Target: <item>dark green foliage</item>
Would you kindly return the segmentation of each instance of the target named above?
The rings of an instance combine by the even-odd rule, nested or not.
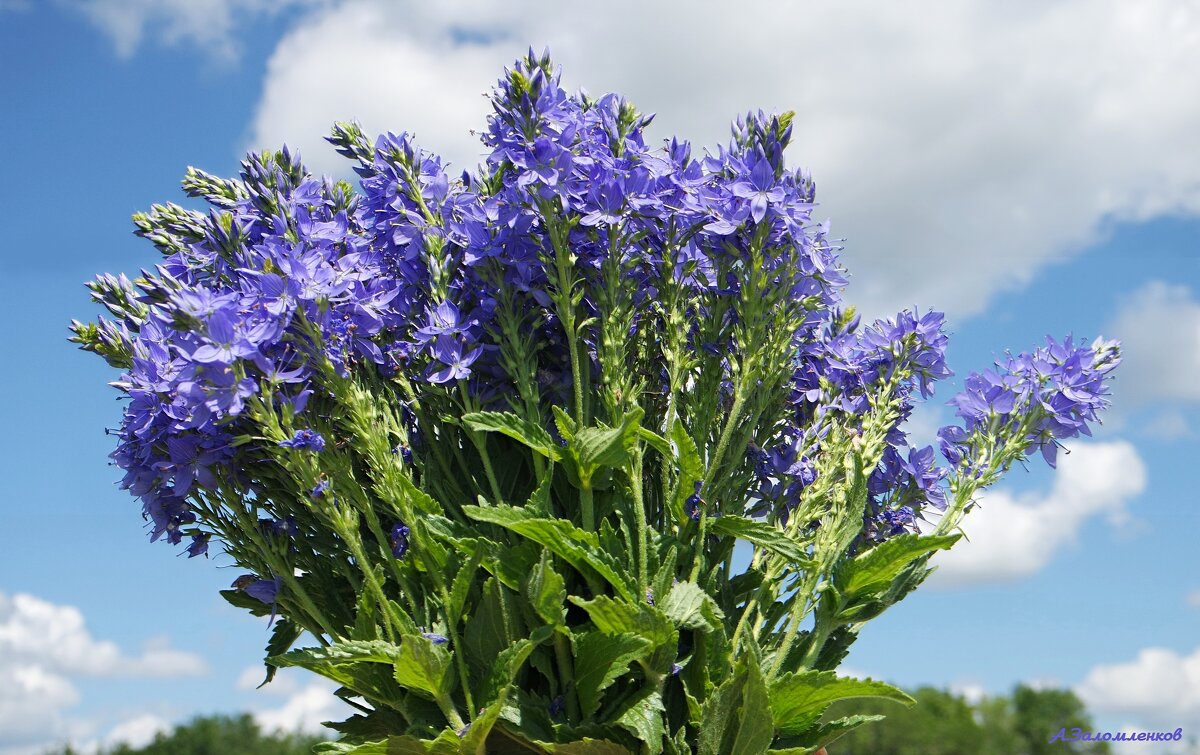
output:
[[[244,713],[236,716],[220,715],[198,717],[187,723],[176,726],[170,733],[159,733],[149,745],[138,748],[122,745],[100,751],[99,755],[311,755],[315,747],[324,739],[300,734],[264,733],[250,715]],[[46,755],[76,755],[76,751],[69,747]]]
[[[973,705],[958,695],[929,687],[922,687],[912,693],[918,704],[908,709],[883,701],[859,701],[835,704],[825,718],[830,719],[850,713],[873,713],[886,715],[883,720],[865,725],[837,740],[830,748],[830,755],[1063,755],[1068,754],[1104,755],[1112,751],[1106,742],[1049,742],[1062,727],[1092,730],[1092,722],[1081,701],[1070,690],[1036,690],[1020,685],[1011,696],[986,698]]]

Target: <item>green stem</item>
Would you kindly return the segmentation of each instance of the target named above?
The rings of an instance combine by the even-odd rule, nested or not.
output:
[[[643,492],[642,463],[642,456],[639,452],[634,455],[631,482],[637,542],[637,561],[639,581],[640,586],[644,588],[648,585],[648,556],[649,538]]]
[[[483,433],[473,430],[468,430],[468,435],[479,453],[492,493],[497,504],[504,504],[504,498],[493,469],[487,449],[487,441]],[[459,386],[464,406],[464,410],[469,413],[475,408],[468,395],[465,382],[460,382]]]
[[[567,705],[570,720],[576,722],[581,721],[581,712],[578,694],[574,679],[574,672],[571,654],[568,650],[565,637],[561,633],[555,632],[554,650],[557,662],[562,675],[565,688],[562,693]]]
[[[585,531],[590,532],[595,531],[595,526],[593,506],[593,492],[589,482],[584,482],[580,489],[580,498],[583,526]]]

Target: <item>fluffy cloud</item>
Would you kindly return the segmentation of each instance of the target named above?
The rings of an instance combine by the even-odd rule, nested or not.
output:
[[[1092,517],[1103,515],[1116,522],[1126,517],[1126,504],[1144,490],[1146,483],[1145,467],[1135,448],[1127,442],[1071,443],[1068,454],[1061,456],[1050,492],[1016,496],[1000,491],[980,496],[978,507],[966,517],[963,528],[970,542],[961,542],[951,551],[938,554],[932,562],[940,567],[931,579],[931,585],[956,586],[1013,580],[1033,574],[1045,567],[1059,550],[1073,543],[1081,526]]]
[[[62,717],[63,712],[80,702],[80,695],[72,680],[81,677],[169,677],[201,674],[207,670],[203,660],[192,654],[171,648],[162,640],[149,643],[140,655],[133,656],[123,653],[115,643],[93,638],[86,626],[82,613],[75,607],[51,603],[27,594],[8,595],[0,592],[0,755],[17,755],[28,752],[39,752],[55,742],[79,739],[80,732]],[[111,742],[124,740],[148,729],[149,719],[144,716],[127,722],[126,730],[110,732]]]
[[[72,606],[54,604],[26,594],[6,595],[0,592],[0,658],[4,664],[32,663],[54,672],[75,676],[97,676],[170,677],[202,674],[207,669],[204,661],[193,654],[171,648],[161,640],[150,642],[139,656],[124,655],[115,643],[94,639],[86,627],[82,613]]]
[[[1183,727],[1186,733],[1200,727],[1200,647],[1187,656],[1164,648],[1145,648],[1131,661],[1095,666],[1075,690],[1092,712],[1136,721],[1147,730],[1160,730],[1148,727]]]
[[[877,312],[917,303],[934,304],[962,317],[983,311],[996,292],[1020,286],[1044,266],[1089,243],[1105,219],[1137,219],[1200,209],[1200,152],[1192,149],[1200,105],[1177,94],[1200,87],[1200,10],[1194,3],[1073,0],[1011,7],[977,0],[952,4],[890,4],[857,0],[791,4],[699,2],[686,6],[615,0],[598,13],[591,5],[469,1],[397,5],[378,0],[350,0],[309,14],[281,40],[272,56],[251,133],[254,147],[287,143],[300,147],[319,169],[346,171],[321,138],[334,119],[359,118],[369,130],[409,130],[463,167],[476,163],[481,148],[466,130],[482,126],[487,104],[479,96],[527,44],[551,46],[568,74],[569,84],[622,92],[659,116],[659,124],[708,145],[724,141],[730,117],[753,107],[798,111],[792,160],[813,170],[823,207],[847,241],[846,259],[857,276],[855,298]]]
[[[234,31],[254,18],[279,12],[291,6],[317,5],[320,0],[63,0],[68,6],[81,13],[111,39],[118,56],[125,58],[133,56],[148,36],[163,44],[173,45],[185,42],[200,47],[218,59],[229,60],[236,58],[238,49]],[[15,0],[0,0],[0,10],[4,7],[3,3]]]
[[[1120,399],[1129,399],[1141,403],[1160,401],[1200,402],[1200,303],[1195,292],[1184,285],[1153,281],[1140,288],[1125,300],[1108,331],[1123,341],[1124,359],[1114,391]],[[1186,422],[1178,415],[1169,414],[1159,418],[1155,428],[1166,436],[1187,434]]]

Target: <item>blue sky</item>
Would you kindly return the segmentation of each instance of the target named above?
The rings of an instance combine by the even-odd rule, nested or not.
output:
[[[265,626],[224,606],[216,593],[239,574],[223,558],[190,561],[146,539],[136,501],[116,489],[105,428],[120,417],[109,369],[65,342],[67,322],[94,314],[81,284],[99,271],[132,272],[155,263],[155,250],[130,235],[129,215],[156,202],[183,201],[177,184],[188,164],[229,175],[248,146],[297,145],[321,171],[338,169],[338,159],[319,142],[333,118],[360,118],[369,129],[410,130],[462,166],[479,154],[466,130],[483,125],[483,93],[505,63],[529,45],[551,44],[573,85],[621,90],[658,116],[659,135],[678,132],[706,145],[723,141],[728,119],[751,106],[799,111],[792,161],[811,168],[855,279],[847,296],[877,315],[912,303],[946,309],[953,334],[950,362],[959,373],[986,366],[1001,350],[1028,348],[1048,333],[1117,336],[1128,344],[1113,414],[1093,440],[1076,446],[1057,477],[1033,464],[986,498],[963,543],[933,582],[869,627],[847,666],[903,684],[998,692],[1021,680],[1076,687],[1107,726],[1200,730],[1200,585],[1193,539],[1200,526],[1192,469],[1200,442],[1200,110],[1185,94],[1200,90],[1200,16],[1186,4],[1072,2],[1018,12],[970,2],[908,16],[887,4],[811,2],[781,11],[755,2],[741,7],[643,8],[632,26],[619,22],[636,4],[617,2],[602,16],[580,9],[534,13],[532,4],[453,2],[426,9],[366,0],[265,3],[69,0],[41,3],[0,0],[0,204],[10,208],[0,247],[0,279],[9,326],[3,330],[4,499],[0,506],[0,755],[36,752],[46,743],[133,740],[196,713],[253,709],[266,725],[305,725],[337,713],[326,688],[296,676],[258,693],[246,688],[267,637]],[[918,434],[949,415],[935,404],[918,417]]]

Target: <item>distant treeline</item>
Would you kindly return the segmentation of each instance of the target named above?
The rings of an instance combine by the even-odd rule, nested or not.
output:
[[[1020,685],[1008,696],[987,697],[973,705],[962,696],[926,686],[910,692],[919,703],[911,708],[884,701],[858,701],[830,710],[830,719],[855,714],[883,714],[887,719],[867,724],[829,746],[829,755],[1061,755],[1085,753],[1089,755],[1112,753],[1107,742],[1050,742],[1061,729],[1093,731],[1093,721],[1080,700],[1069,690],[1035,689]],[[158,735],[152,743],[138,749],[123,745],[103,751],[99,755],[309,755],[319,738],[294,734],[264,733],[248,713],[237,716],[202,716]],[[79,755],[68,747],[46,755]]]
[[[1095,728],[1084,705],[1072,691],[1057,689],[1036,689],[1019,684],[1009,696],[986,697],[973,705],[961,696],[930,687],[923,687],[909,693],[919,702],[911,708],[884,701],[860,701],[856,704],[842,706],[832,711],[837,717],[854,714],[879,714],[888,716],[883,720],[867,724],[843,737],[828,748],[830,755],[1062,755],[1083,753],[1101,755],[1113,751],[1107,742],[1050,742],[1064,727],[1069,735],[1074,727],[1089,733]]]
[[[323,740],[317,737],[297,734],[264,733],[249,713],[233,716],[222,715],[198,717],[184,724],[177,725],[170,733],[159,733],[149,745],[137,748],[121,745],[101,751],[98,755],[311,755],[314,746]],[[78,751],[69,747],[47,753],[47,755],[79,755]]]

